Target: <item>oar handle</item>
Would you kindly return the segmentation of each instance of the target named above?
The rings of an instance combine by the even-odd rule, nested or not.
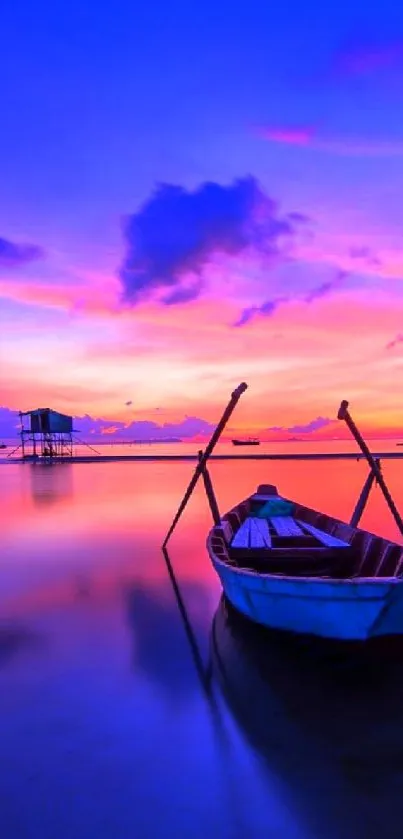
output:
[[[349,402],[346,400],[342,400],[338,413],[337,418],[340,420],[346,419],[346,417],[348,413],[348,408]]]

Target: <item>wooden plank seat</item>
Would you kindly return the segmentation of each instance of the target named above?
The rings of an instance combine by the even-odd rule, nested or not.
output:
[[[249,515],[234,534],[228,544],[229,554],[239,567],[255,568],[267,573],[291,575],[340,577],[344,575],[347,555],[352,549],[349,544],[333,538],[317,528],[313,528],[314,533],[310,532],[310,526],[304,529],[305,523],[289,517],[272,517],[268,520]],[[349,550],[340,550],[340,543]]]
[[[289,516],[273,516],[269,518],[277,535],[282,537],[299,536],[303,536],[304,532],[294,518]]]
[[[271,548],[271,536],[269,526],[267,520],[256,517],[250,517],[251,526],[250,537],[251,547],[258,547]]]
[[[350,543],[343,540],[321,530],[306,522],[298,520],[298,523],[302,528],[316,538],[319,542],[327,547],[334,548],[343,548],[350,547]]]
[[[242,549],[249,548],[250,540],[250,529],[249,518],[246,518],[240,527],[236,532],[233,537],[231,543],[231,548],[237,548]]]
[[[258,550],[266,550],[271,548],[271,538],[268,523],[265,519],[261,519],[254,517],[247,517],[235,534],[231,542],[231,548],[239,549]]]

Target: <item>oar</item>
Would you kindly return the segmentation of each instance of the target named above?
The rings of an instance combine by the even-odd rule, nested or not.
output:
[[[206,463],[211,454],[223,431],[241,396],[247,388],[247,384],[243,382],[232,393],[231,398],[202,456],[199,461],[194,474],[190,482],[177,512],[163,543],[163,547],[165,547],[176,526],[176,525],[184,510],[199,478],[203,471]]]
[[[376,459],[373,456],[350,415],[348,408],[349,404],[347,400],[342,400],[338,413],[337,418],[345,421],[348,427],[368,462],[375,478],[383,493],[383,494],[400,532],[403,536],[403,521],[397,509],[383,477],[382,473]]]

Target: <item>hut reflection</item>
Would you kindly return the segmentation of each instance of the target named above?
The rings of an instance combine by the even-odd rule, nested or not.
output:
[[[34,503],[38,506],[54,505],[64,500],[73,496],[74,489],[73,480],[73,464],[67,462],[61,463],[47,463],[36,462],[23,467],[29,469],[30,489]]]

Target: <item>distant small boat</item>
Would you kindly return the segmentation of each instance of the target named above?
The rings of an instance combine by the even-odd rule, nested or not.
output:
[[[256,493],[245,499],[223,517],[220,525],[215,525],[209,533],[207,545],[212,564],[220,578],[225,595],[233,606],[253,622],[271,628],[290,632],[344,640],[366,641],[377,636],[403,635],[403,546],[281,497],[273,485],[260,485]],[[258,513],[268,501],[274,510],[263,518]]]
[[[8,447],[7,446],[5,443],[1,442],[0,445],[0,449],[4,449]]]
[[[249,437],[251,438],[244,438],[232,439],[232,444],[235,446],[245,446],[250,445],[255,446],[260,445],[260,441],[258,438],[254,437]]]

